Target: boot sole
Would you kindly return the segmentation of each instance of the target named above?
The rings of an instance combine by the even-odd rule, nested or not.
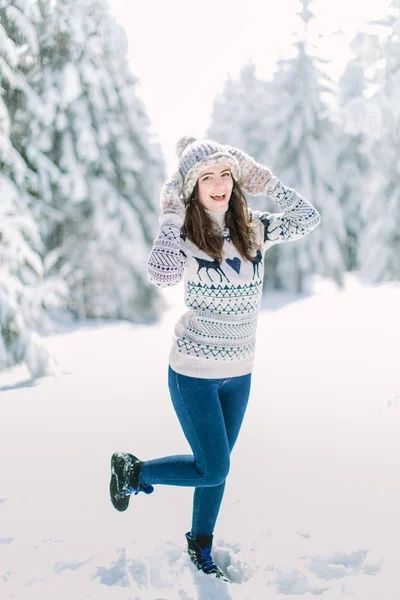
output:
[[[111,502],[114,507],[117,511],[122,512],[128,508],[129,504],[130,496],[125,496],[121,499],[118,495],[118,483],[117,476],[115,472],[116,463],[118,458],[115,452],[111,458],[111,476],[109,489]]]

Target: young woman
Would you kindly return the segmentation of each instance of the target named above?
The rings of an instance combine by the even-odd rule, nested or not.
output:
[[[284,186],[271,172],[248,155],[233,147],[221,145],[212,140],[199,140],[185,136],[178,141],[179,169],[164,186],[161,193],[160,229],[148,259],[147,272],[149,280],[157,286],[172,286],[184,279],[186,311],[176,324],[169,358],[168,381],[173,406],[194,455],[176,455],[144,461],[129,453],[115,452],[111,460],[110,494],[113,505],[119,512],[127,509],[131,494],[151,493],[155,484],[195,487],[191,530],[186,535],[190,557],[198,569],[229,582],[227,577],[214,562],[211,555],[213,534],[223,495],[230,464],[230,454],[239,434],[249,397],[254,356],[256,329],[264,275],[263,261],[265,252],[274,244],[293,241],[310,233],[320,222],[320,213],[293,189]],[[277,213],[253,211],[249,208],[242,190],[254,195],[266,194],[276,201],[283,212]]]

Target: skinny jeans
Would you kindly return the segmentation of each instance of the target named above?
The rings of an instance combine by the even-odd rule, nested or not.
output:
[[[206,379],[187,376],[178,373],[168,366],[168,382],[171,400],[185,436],[192,450],[193,455],[174,455],[145,461],[141,469],[140,480],[143,485],[158,484],[194,487],[192,522],[191,534],[195,536],[213,534],[214,529],[224,493],[226,480],[230,467],[230,455],[238,436],[242,424],[249,398],[251,385],[251,373],[241,376],[216,379]]]

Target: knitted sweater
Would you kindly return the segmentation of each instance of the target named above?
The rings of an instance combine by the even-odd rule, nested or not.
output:
[[[172,286],[184,279],[185,304],[188,309],[176,323],[168,362],[177,373],[198,378],[221,378],[245,375],[252,371],[256,338],[256,330],[263,285],[265,252],[275,244],[297,240],[308,234],[319,225],[321,218],[317,210],[293,189],[284,186],[275,176],[266,183],[263,193],[274,199],[283,211],[279,213],[263,212],[249,209],[249,220],[255,222],[256,238],[261,248],[251,261],[244,260],[230,240],[229,231],[225,226],[225,212],[206,211],[219,225],[224,239],[222,263],[214,260],[187,238],[181,230],[183,224],[181,215],[171,213],[161,214],[160,229],[149,256],[147,264],[147,279],[158,287]]]

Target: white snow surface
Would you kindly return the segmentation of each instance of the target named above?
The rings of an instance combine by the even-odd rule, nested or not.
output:
[[[170,306],[159,324],[150,327],[126,322],[82,322],[44,340],[59,362],[59,376],[32,381],[24,366],[0,374],[0,600],[229,600],[293,598],[336,600],[348,596],[358,600],[399,600],[400,415],[399,332],[400,285],[392,282],[369,288],[348,274],[344,291],[326,281],[316,277],[311,295],[298,297],[269,292],[264,297],[258,325],[256,354],[249,405],[233,455],[225,493],[215,531],[214,559],[228,574],[232,583],[224,583],[195,570],[187,556],[184,534],[190,529],[193,488],[156,485],[154,494],[133,496],[127,512],[117,513],[109,501],[109,460],[115,450],[134,453],[143,460],[190,451],[171,403],[167,383],[168,354],[174,325],[183,308],[183,289],[180,285],[163,291]]]

